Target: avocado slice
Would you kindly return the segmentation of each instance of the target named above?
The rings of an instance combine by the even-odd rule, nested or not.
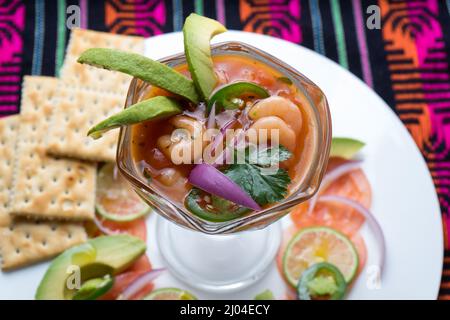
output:
[[[218,21],[192,13],[186,19],[183,27],[184,43],[184,48],[189,70],[195,85],[203,100],[207,101],[216,85],[217,79],[213,69],[213,62],[211,56],[210,39],[216,35],[228,30],[221,24]]]
[[[138,54],[111,49],[103,48],[91,48],[82,53],[77,61],[82,64],[86,64],[97,67],[121,72],[132,76],[138,78],[151,84],[188,99],[194,103],[199,103],[199,97],[195,88],[193,81],[166,65],[159,62]]]
[[[331,148],[330,152],[330,156],[335,157],[340,157],[346,159],[350,159],[354,157],[359,151],[361,149],[365,146],[365,143],[361,141],[355,139],[342,137],[333,137],[332,140]]]
[[[168,117],[183,112],[177,101],[171,98],[163,96],[157,96],[147,100],[141,101],[102,121],[88,131],[88,135],[95,139],[97,139],[101,137],[103,133],[112,129],[145,121]]]
[[[83,282],[94,278],[104,277],[106,275],[115,275],[125,270],[144,253],[146,249],[146,245],[142,240],[125,234],[120,235],[104,236],[92,239],[85,243],[67,250],[56,258],[51,264],[40,283],[35,296],[36,300],[71,300],[77,290],[68,288],[68,278],[73,274],[73,270],[79,268],[81,281]]]

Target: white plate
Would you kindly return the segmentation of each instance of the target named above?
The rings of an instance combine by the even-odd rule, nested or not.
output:
[[[268,52],[296,68],[320,86],[327,96],[332,114],[334,135],[354,137],[365,141],[367,145],[363,151],[364,160],[363,168],[369,179],[373,189],[373,212],[379,220],[385,234],[387,245],[386,263],[380,289],[372,289],[366,284],[370,282],[370,277],[364,269],[351,291],[349,299],[435,299],[438,293],[441,276],[443,256],[443,239],[440,210],[434,187],[425,163],[418,149],[403,125],[382,99],[354,75],[328,59],[310,50],[285,41],[266,36],[242,32],[232,31],[215,37],[214,42],[233,40],[245,42]],[[38,265],[10,273],[0,273],[0,299],[32,299],[36,288],[49,263],[43,263]],[[268,275],[256,284],[240,292],[226,295],[213,295],[195,290],[190,290],[201,298],[234,299],[252,299],[254,295],[268,288],[272,290],[277,298],[284,298],[286,289],[274,265]],[[160,58],[183,51],[182,33],[172,33],[151,38],[146,41],[146,54],[153,58]],[[155,217],[150,217],[149,222],[148,255],[154,266],[161,266],[161,260],[155,241]],[[190,289],[169,275],[164,275],[155,282],[157,286],[176,286]],[[364,230],[369,255],[367,265],[371,265],[371,239],[369,233]],[[284,223],[289,223],[286,217]]]

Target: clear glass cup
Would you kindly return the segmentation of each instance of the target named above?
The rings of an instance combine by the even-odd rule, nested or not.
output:
[[[311,124],[311,128],[315,131],[312,151],[310,160],[298,188],[282,201],[266,209],[224,222],[212,222],[201,219],[159,192],[157,188],[149,184],[132,158],[131,127],[123,127],[120,132],[117,156],[118,167],[123,176],[130,182],[136,192],[163,218],[158,221],[157,227],[159,247],[171,271],[181,279],[195,287],[212,291],[227,291],[239,289],[252,283],[264,274],[276,253],[281,236],[280,225],[276,224],[266,228],[287,214],[292,207],[309,199],[318,189],[327,165],[331,141],[331,119],[326,97],[317,85],[293,68],[267,53],[246,44],[238,42],[224,42],[212,46],[212,55],[242,55],[266,64],[290,78],[307,99]],[[150,85],[136,78],[131,81],[125,108],[142,100]],[[160,61],[172,67],[187,64],[184,54],[176,54]],[[233,259],[237,255],[241,257],[233,262],[234,271],[223,274],[217,274],[226,259]],[[242,231],[261,230],[250,233]]]

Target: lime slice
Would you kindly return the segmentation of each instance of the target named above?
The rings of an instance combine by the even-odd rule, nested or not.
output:
[[[143,202],[135,192],[131,188],[124,178],[117,172],[115,172],[114,164],[105,164],[99,171],[97,179],[96,204],[96,212],[107,220],[118,221],[131,221],[141,217],[149,213],[151,209],[147,204]]]
[[[330,156],[340,157],[345,159],[349,159],[353,158],[360,149],[364,147],[365,143],[356,139],[340,137],[333,137],[332,140],[331,148],[330,152]]]
[[[337,267],[342,274],[347,282],[351,281],[355,275],[358,267],[358,255],[351,241],[345,236],[336,230],[326,227],[313,227],[300,230],[290,241],[286,249],[283,259],[283,270],[285,278],[293,287],[297,286],[298,282],[304,271],[314,264],[322,262],[327,262]]]
[[[181,289],[175,288],[163,288],[155,290],[145,297],[144,300],[197,300],[197,298],[193,295],[187,291]]]

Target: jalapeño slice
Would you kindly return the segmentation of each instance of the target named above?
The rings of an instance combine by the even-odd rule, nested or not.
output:
[[[225,222],[239,217],[246,213],[251,211],[251,209],[239,206],[227,200],[207,193],[194,187],[187,196],[185,202],[186,208],[191,212],[201,218],[213,222]]]
[[[239,81],[223,86],[213,93],[208,103],[208,113],[210,112],[213,105],[216,104],[216,114],[224,110],[222,109],[236,109],[242,107],[245,99],[252,98],[266,98],[270,96],[267,90],[257,84],[251,82]]]
[[[339,300],[343,298],[345,294],[347,285],[344,277],[337,267],[327,262],[322,262],[313,265],[304,271],[299,281],[297,291],[298,289],[298,296],[300,300],[311,300],[311,298],[319,298],[321,299],[328,298],[328,300]]]

